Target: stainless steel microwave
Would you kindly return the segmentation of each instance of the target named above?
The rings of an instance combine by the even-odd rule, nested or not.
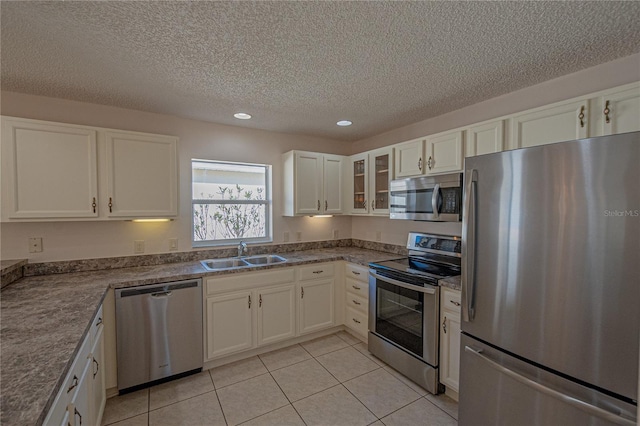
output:
[[[396,219],[427,221],[457,222],[462,220],[462,195],[463,173],[409,178],[390,181],[390,219]]]

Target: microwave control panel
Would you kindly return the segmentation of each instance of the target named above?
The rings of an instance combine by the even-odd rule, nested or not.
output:
[[[447,213],[456,214],[460,213],[460,206],[461,202],[460,195],[460,188],[445,188],[441,189],[443,204],[440,213]]]

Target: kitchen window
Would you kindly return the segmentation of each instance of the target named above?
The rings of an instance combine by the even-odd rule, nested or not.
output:
[[[242,241],[249,242],[272,242],[271,210],[272,206],[271,193],[271,165],[201,160],[194,160],[192,162],[192,196],[193,246],[206,246],[232,244]]]

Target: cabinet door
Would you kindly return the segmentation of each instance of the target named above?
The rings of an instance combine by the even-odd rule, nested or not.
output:
[[[427,139],[427,151],[426,158],[427,174],[436,174],[448,172],[461,171],[463,164],[463,131],[454,132],[434,137]]]
[[[318,153],[304,152],[295,152],[295,172],[294,176],[295,182],[295,213],[313,215],[321,213],[321,200],[323,196],[322,192],[323,188],[322,182],[323,166],[323,155]]]
[[[71,426],[77,426],[90,424],[90,413],[91,389],[92,381],[91,379],[92,363],[90,359],[84,359],[84,364],[85,366],[74,395],[69,406],[70,412]]]
[[[91,420],[88,424],[100,425],[106,402],[106,395],[105,370],[103,336],[104,327],[102,324],[95,336],[93,346],[91,352],[91,395],[90,412]]]
[[[300,299],[299,312],[299,330],[300,334],[308,333],[330,327],[334,325],[334,280],[333,279],[305,281],[299,284],[300,288],[299,295]]]
[[[256,301],[251,291],[241,291],[207,298],[207,316],[206,320],[207,336],[207,358],[211,359],[223,355],[251,348],[254,346],[253,337],[253,319],[252,308]]]
[[[258,290],[258,332],[257,330],[258,345],[263,345],[294,337],[296,336],[295,293],[295,284],[266,289]]]
[[[460,314],[450,311],[443,311],[443,317],[441,325],[441,350],[440,382],[458,393],[459,381],[460,347],[460,335],[461,331],[460,324]]]
[[[368,170],[368,155],[365,153],[350,157],[351,165],[352,189],[352,198],[350,208],[351,213],[358,214],[367,214],[369,210],[367,200],[367,196],[369,189],[369,183],[367,178]]]
[[[323,189],[324,197],[324,204],[322,207],[324,214],[341,214],[344,212],[342,203],[343,173],[344,156],[332,155],[325,154],[323,160],[323,181],[324,185]]]
[[[600,99],[600,103],[603,109],[601,116],[603,135],[609,135],[636,131],[640,131],[640,87],[633,87],[628,89],[607,94]]]
[[[582,100],[549,107],[518,115],[510,119],[512,132],[511,143],[514,149],[572,140],[588,137],[588,100]]]
[[[504,121],[501,120],[496,121],[477,126],[470,127],[467,131],[465,157],[480,155],[491,153],[500,152],[504,149]]]
[[[97,196],[97,166],[96,131],[81,127],[35,121],[3,118],[2,123],[2,202],[9,206],[5,210],[9,218],[85,218],[98,216]]]
[[[106,166],[108,177],[107,198],[102,202],[106,205],[108,217],[169,217],[177,215],[177,139],[172,137],[123,132],[110,132],[105,132],[107,157]]]
[[[383,148],[385,149],[376,150],[369,153],[369,178],[370,182],[369,185],[371,213],[377,215],[389,215],[389,184],[393,171],[393,163],[392,154],[393,150],[390,148]]]
[[[395,177],[398,178],[415,176],[424,174],[424,153],[425,139],[419,139],[402,143],[395,146]]]

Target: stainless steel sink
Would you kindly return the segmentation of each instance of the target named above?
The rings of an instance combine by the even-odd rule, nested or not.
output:
[[[277,255],[260,255],[258,256],[254,256],[243,258],[244,261],[251,265],[262,265],[275,264],[279,263],[286,262],[287,259]]]
[[[233,268],[251,266],[242,259],[236,258],[226,258],[224,259],[216,259],[202,260],[201,263],[207,270],[216,271],[216,270],[231,269]]]

